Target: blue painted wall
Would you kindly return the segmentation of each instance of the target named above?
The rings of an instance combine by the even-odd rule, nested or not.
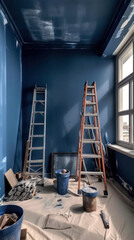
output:
[[[16,150],[17,152],[21,143],[20,141],[18,144],[18,148],[17,150],[17,145],[19,130],[18,132],[21,122],[21,97],[22,83],[21,78],[22,80],[21,63],[21,49],[16,39],[10,26],[8,24],[6,27],[6,78],[7,86],[6,90],[7,102],[7,151],[7,169],[11,168],[17,171],[17,170],[21,170],[22,165],[21,154],[21,148],[20,150],[20,154],[18,153],[17,155],[18,159],[15,159],[16,155]]]
[[[88,81],[90,85],[94,81],[96,81],[97,85],[100,116],[100,121],[102,132],[102,137],[107,130],[111,144],[115,140],[115,105],[114,98],[115,100],[114,75],[114,59],[110,59],[102,58],[83,50],[77,51],[69,50],[65,51],[59,50],[23,50],[23,101],[22,109],[23,119],[23,160],[26,145],[26,141],[28,137],[31,109],[33,88],[35,84],[42,86],[47,84],[48,90],[47,119],[46,149],[46,172],[50,174],[50,153],[55,152],[77,152],[78,140],[78,135],[80,124],[80,115],[82,104],[83,90],[85,81]]]
[[[21,49],[19,45],[20,44],[16,45],[16,39],[13,31],[6,19],[0,7],[0,201],[3,196],[5,191],[4,186],[4,173],[10,168],[19,170],[19,166],[21,166],[22,164],[21,154],[22,156],[21,147],[21,140],[17,145],[18,139],[18,130],[20,126],[21,120],[20,122],[21,104],[21,87],[22,83],[21,81],[22,77],[21,66]],[[20,154],[17,153],[19,148]],[[17,158],[17,161],[14,160]]]
[[[115,166],[115,177],[118,182],[133,196],[134,196],[134,164],[134,159],[118,152],[113,150],[110,150],[113,152],[112,157],[112,161]]]
[[[6,71],[5,67],[6,63],[6,56],[5,33],[4,18],[2,13],[0,10],[0,202],[4,194],[4,175],[3,177],[6,167]]]

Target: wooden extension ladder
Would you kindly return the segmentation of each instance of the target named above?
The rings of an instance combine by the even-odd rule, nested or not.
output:
[[[37,87],[35,86],[33,95],[33,99],[31,116],[29,132],[29,137],[27,142],[25,155],[23,171],[23,175],[31,175],[38,176],[38,175],[42,177],[42,183],[44,183],[44,179],[45,159],[45,155],[46,135],[46,116],[47,96],[47,87]]]
[[[90,175],[94,175],[98,176],[98,180],[101,181],[103,176],[104,182],[104,195],[108,195],[106,177],[104,160],[102,143],[100,127],[99,115],[97,99],[96,84],[97,83],[93,83],[90,87],[87,82],[86,81],[84,88],[83,101],[82,108],[81,121],[79,135],[78,155],[77,155],[76,176],[76,180],[78,180],[78,194],[81,194],[80,183],[81,185],[81,175],[85,175],[89,176]],[[98,171],[88,171],[85,167],[85,159],[94,159],[97,161],[98,165]],[[93,145],[94,143],[96,146],[96,151],[92,155],[89,150],[90,148],[87,149],[87,144]],[[87,134],[87,131],[93,131],[92,138],[89,138],[89,134]],[[83,165],[85,171],[82,171],[82,163]],[[85,145],[86,149],[83,149]],[[88,151],[88,153],[86,152],[84,151]]]

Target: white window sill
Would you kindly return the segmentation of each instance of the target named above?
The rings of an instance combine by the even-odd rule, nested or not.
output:
[[[134,150],[133,150],[126,148],[120,146],[116,144],[108,144],[108,147],[111,148],[111,149],[121,153],[122,154],[123,154],[129,157],[134,158]]]

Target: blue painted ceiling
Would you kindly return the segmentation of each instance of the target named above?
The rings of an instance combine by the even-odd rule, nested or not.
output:
[[[118,46],[122,41],[128,32],[131,30],[132,34],[134,31],[134,0],[132,0],[128,6],[121,19],[116,29],[108,43],[104,51],[104,55],[108,56],[113,54],[116,49]]]
[[[106,45],[120,20],[122,15],[130,2],[130,0],[11,0],[2,0],[1,2],[4,10],[10,19],[15,28],[18,35],[23,45],[27,46],[59,48],[81,48],[96,49],[101,52],[105,45]]]

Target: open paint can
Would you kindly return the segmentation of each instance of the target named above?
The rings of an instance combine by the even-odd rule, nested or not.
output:
[[[96,204],[98,192],[97,188],[93,187],[85,186],[86,187],[82,188],[83,204],[83,209],[84,207],[85,211],[89,212],[96,211]]]

